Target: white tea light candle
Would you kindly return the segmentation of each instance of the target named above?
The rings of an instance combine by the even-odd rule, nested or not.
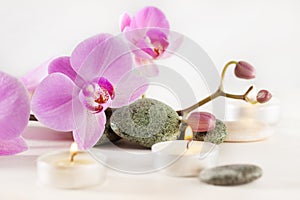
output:
[[[152,146],[152,151],[154,154],[154,164],[156,168],[161,170],[161,172],[171,176],[182,176],[186,177],[193,176],[197,176],[202,169],[214,166],[216,165],[219,153],[219,147],[216,145],[211,143],[199,141],[176,140],[174,141],[170,141],[157,143]]]
[[[38,181],[43,184],[51,187],[71,189],[82,188],[100,184],[105,181],[106,172],[106,168],[98,162],[87,152],[74,150],[74,144],[69,151],[59,151],[47,154],[39,157],[37,161],[37,167]],[[105,156],[103,154],[103,161],[105,160]]]
[[[225,139],[226,142],[250,142],[263,140],[273,135],[275,129],[271,127],[277,123],[278,123],[280,116],[280,111],[279,100],[273,97],[268,103],[264,104],[257,104],[253,105],[242,102],[228,102],[226,115],[226,119],[225,123],[227,128],[228,135]]]

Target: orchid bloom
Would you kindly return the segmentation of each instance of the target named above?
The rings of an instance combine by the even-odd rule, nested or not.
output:
[[[61,57],[54,60],[50,63],[48,68],[49,74],[40,84],[36,90],[32,98],[32,111],[40,122],[53,129],[61,131],[73,131],[74,139],[82,150],[94,146],[103,133],[106,121],[106,117],[104,112],[106,108],[110,107],[114,108],[126,105],[133,101],[145,92],[145,79],[135,74],[130,73],[133,68],[132,57],[128,48],[128,44],[121,39],[107,34],[100,34],[84,41],[77,46],[70,57]]]
[[[120,28],[123,33],[124,31],[128,40],[134,45],[142,51],[135,51],[136,61],[141,64],[146,63],[147,61],[160,58],[165,51],[169,45],[168,37],[169,31],[169,23],[166,18],[163,12],[159,9],[155,7],[145,7],[139,11],[131,18],[129,14],[125,13],[121,18]]]
[[[27,146],[25,142],[21,136],[20,136],[23,131],[27,125],[30,114],[30,104],[29,97],[28,93],[22,83],[17,79],[5,73],[0,72],[0,86],[1,84],[0,93],[0,155],[10,155],[22,152],[27,150]]]

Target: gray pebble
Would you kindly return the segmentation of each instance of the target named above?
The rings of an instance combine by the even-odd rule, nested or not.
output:
[[[226,125],[220,120],[217,119],[216,121],[216,125],[215,129],[207,132],[198,132],[194,133],[194,137],[193,139],[198,141],[202,141],[209,142],[217,144],[223,143],[228,133],[226,129]]]
[[[113,113],[110,120],[110,124],[113,131],[119,136],[127,140],[149,148],[154,144],[159,142],[172,140],[176,140],[179,135],[179,126],[180,122],[178,114],[172,108],[165,104],[159,101],[153,99],[146,98],[140,99],[128,106],[123,107],[116,110]]]
[[[220,166],[208,169],[203,170],[199,175],[199,179],[203,182],[214,185],[227,186],[240,185],[244,184],[249,183],[261,177],[262,175],[262,169],[259,167],[255,165],[243,164],[236,164],[234,165],[230,165]]]

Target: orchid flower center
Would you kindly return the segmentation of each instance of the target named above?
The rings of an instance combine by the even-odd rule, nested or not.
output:
[[[156,58],[158,57],[165,51],[165,47],[159,42],[158,41],[154,42],[151,41],[151,38],[147,37],[145,39],[146,42],[149,46],[150,47],[154,50],[152,51],[156,54],[152,57]]]
[[[80,95],[80,99],[84,106],[93,113],[95,114],[105,110],[110,106],[111,102],[114,98],[114,89],[112,85],[108,80],[104,78],[100,78],[99,81],[92,82],[85,85],[81,91]]]
[[[144,43],[146,43],[146,46],[151,49],[151,52],[148,51],[149,54],[155,59],[162,55],[165,51],[169,45],[168,38],[166,34],[162,30],[156,29],[151,29],[147,31],[145,36],[144,39]]]

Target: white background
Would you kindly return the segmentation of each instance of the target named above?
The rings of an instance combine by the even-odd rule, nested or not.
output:
[[[119,17],[124,11],[128,11],[132,14],[143,7],[149,5],[155,5],[164,11],[171,25],[171,29],[185,34],[203,47],[219,69],[228,61],[233,59],[250,61],[256,68],[258,76],[256,83],[261,87],[267,87],[276,92],[280,91],[288,87],[300,87],[300,79],[298,78],[300,70],[299,62],[300,42],[300,2],[296,0],[268,1],[253,0],[249,1],[231,0],[224,1],[218,0],[163,0],[158,1],[142,0],[55,0],[48,1],[34,0],[12,0],[6,1],[0,0],[0,69],[16,76],[21,76],[44,61],[54,56],[69,55],[77,44],[84,39],[101,32],[119,33]]]
[[[70,141],[33,141],[29,140],[31,149],[23,154],[15,156],[0,158],[1,166],[1,199],[103,199],[139,199],[143,198],[154,199],[160,198],[171,199],[192,199],[199,198],[208,199],[213,197],[221,199],[238,199],[242,196],[247,199],[281,199],[285,197],[290,200],[299,198],[299,147],[299,113],[297,108],[300,95],[299,63],[300,45],[300,1],[294,0],[271,1],[267,0],[229,0],[225,1],[219,0],[164,0],[154,1],[146,0],[53,0],[49,1],[35,0],[0,0],[0,69],[16,76],[21,76],[41,63],[54,56],[69,55],[78,43],[88,37],[101,32],[119,33],[118,23],[120,15],[125,11],[133,13],[147,5],[155,5],[164,11],[171,25],[171,29],[185,34],[202,46],[212,59],[219,70],[228,61],[234,59],[247,60],[256,67],[258,76],[256,82],[259,87],[266,87],[279,94],[283,113],[281,122],[276,129],[276,134],[267,141],[252,143],[226,143],[221,145],[222,151],[219,164],[238,163],[251,163],[260,165],[264,171],[263,178],[252,184],[236,187],[215,187],[200,183],[196,178],[184,179],[151,174],[143,176],[130,176],[126,174],[120,174],[111,170],[104,185],[86,190],[57,190],[39,186],[36,182],[36,175],[35,166],[37,157],[41,154],[69,146]]]

